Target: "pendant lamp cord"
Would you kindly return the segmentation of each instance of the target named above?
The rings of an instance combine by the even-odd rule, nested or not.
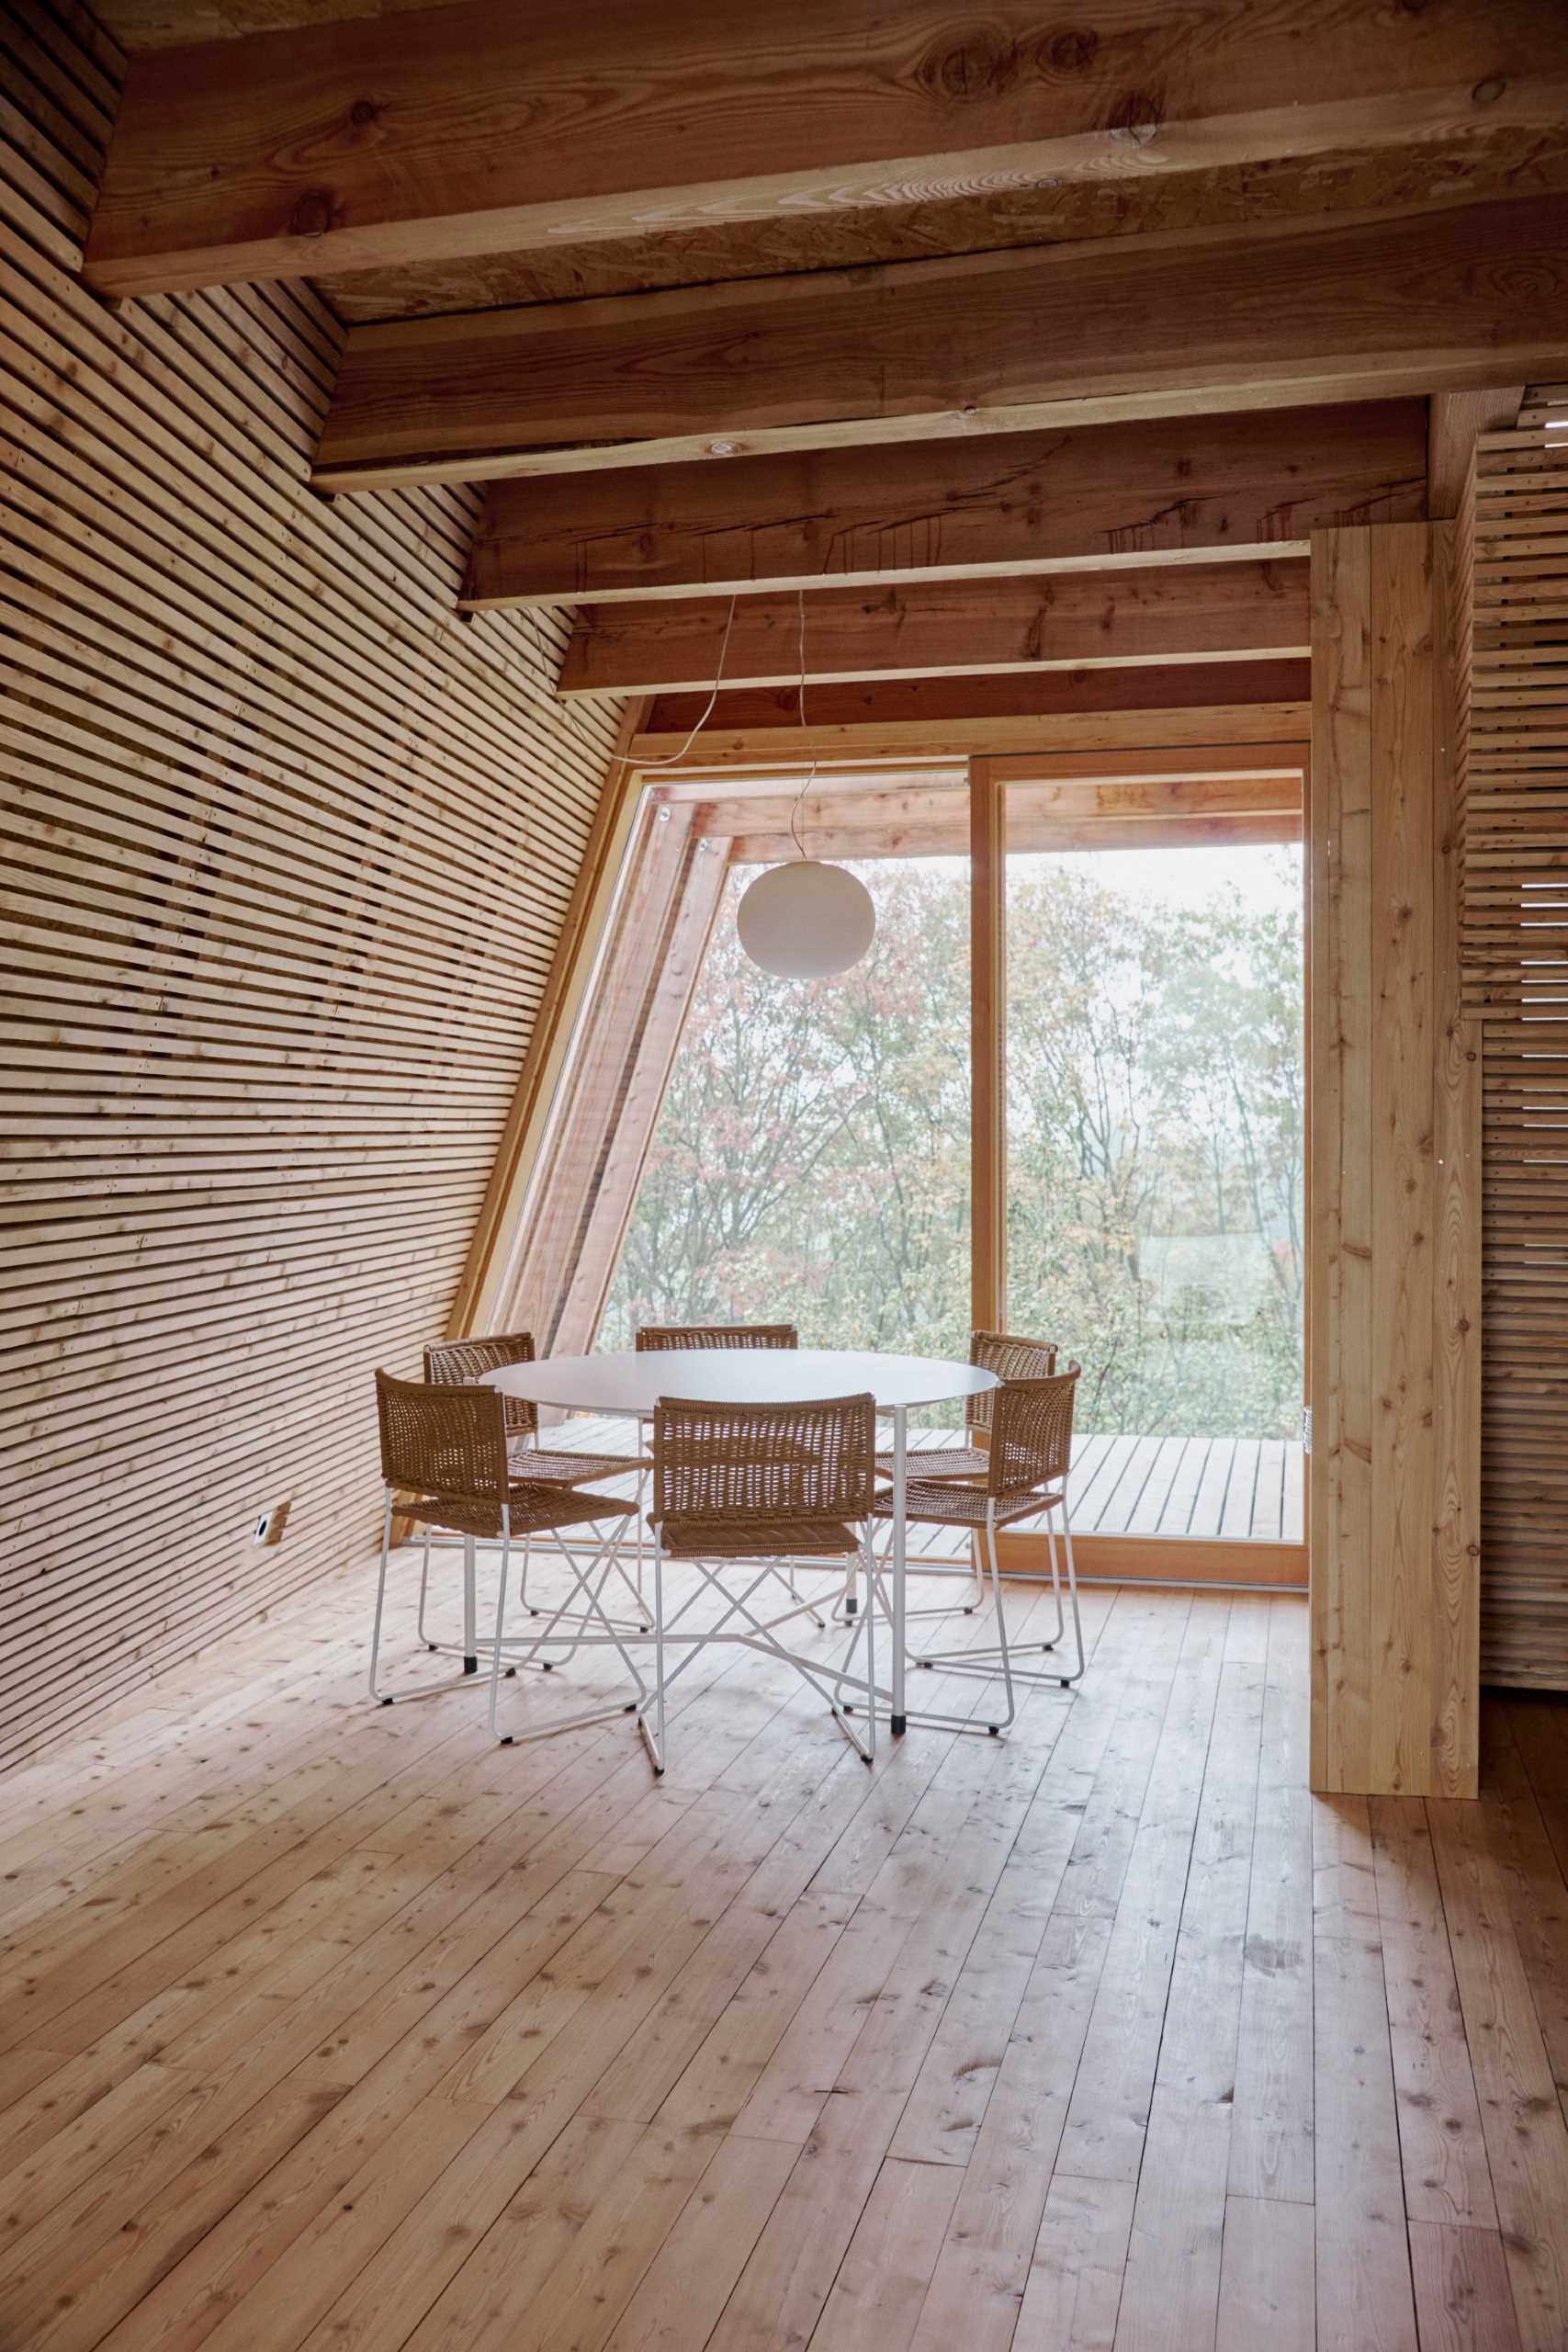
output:
[[[615,755],[612,764],[634,766],[647,774],[677,766],[682,763],[715,708],[721,687],[728,651],[736,615],[739,595],[732,594],[720,648],[714,684],[705,705],[680,750],[670,758],[651,763],[630,755]]]
[[[807,724],[806,705],[807,673],[806,645],[806,600],[804,588],[797,591],[798,646],[799,678],[797,691],[798,723],[804,732]],[[790,820],[790,831],[800,858],[805,862],[807,856],[800,828],[800,821],[804,801],[817,773],[819,762],[814,760],[792,807]]]
[[[679,751],[666,759],[651,762],[630,755],[615,755],[613,764],[636,767],[644,773],[653,773],[682,765],[716,707],[720,691],[739,600],[738,594],[732,594],[720,648],[714,683],[705,705]],[[807,724],[806,595],[803,588],[797,591],[797,628],[798,664],[797,706],[799,725],[804,731]],[[807,854],[800,829],[804,801],[818,770],[819,760],[814,760],[791,808],[790,831],[800,858],[807,861]]]

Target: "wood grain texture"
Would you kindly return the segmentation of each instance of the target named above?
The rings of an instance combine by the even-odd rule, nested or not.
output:
[[[1109,241],[702,288],[353,330],[313,478],[325,488],[547,472],[1067,425],[1218,411],[1349,401],[1562,373],[1561,313],[1568,266],[1560,204],[1518,202],[1369,220]]]
[[[855,268],[933,256],[1200,229],[1247,220],[1261,224],[1310,216],[1403,212],[1446,205],[1568,192],[1568,126],[1495,126],[1480,108],[1411,146],[1369,152],[1342,147],[1322,154],[1167,171],[1144,176],[908,196],[873,209],[830,209],[742,220],[699,220],[684,227],[470,258],[314,276],[309,280],[344,323],[364,323],[784,275],[803,269]]]
[[[826,684],[810,696],[813,730],[878,727],[908,729],[910,747],[918,730],[1023,719],[1084,719],[1087,727],[1152,712],[1142,743],[1225,743],[1229,741],[1266,741],[1248,717],[1256,703],[1289,703],[1303,714],[1312,689],[1305,661],[1237,661],[1188,663],[1126,671],[1034,671],[998,677],[892,677],[865,684]],[[725,696],[721,727],[704,730],[691,749],[697,765],[716,741],[799,728],[799,694],[784,687],[763,687]],[[700,718],[706,694],[659,694],[649,707],[645,735],[673,738],[669,751],[678,751]],[[1196,717],[1202,709],[1220,713],[1204,735]],[[1276,739],[1300,735],[1299,724],[1282,724]],[[1186,734],[1163,734],[1165,725],[1190,729]],[[1105,736],[1105,741],[1135,741],[1133,736]]]
[[[1533,127],[1560,116],[1568,75],[1568,41],[1550,0],[1496,0],[1484,27],[1460,17],[1367,18],[1345,0],[1311,0],[1310,19],[1239,18],[1219,39],[1197,0],[1180,0],[1156,26],[1112,0],[1091,32],[1048,33],[1019,0],[967,24],[933,6],[879,15],[867,0],[806,0],[785,23],[764,27],[715,0],[686,0],[652,17],[637,0],[598,0],[513,19],[470,2],[433,14],[335,22],[142,58],[133,69],[87,257],[96,285],[118,295],[505,251],[824,206],[845,210],[1026,181],[1145,176],[1153,170],[1409,144],[1483,111],[1474,92],[1491,76],[1503,121]],[[484,105],[473,103],[480,59]]]
[[[55,205],[7,241],[0,287],[7,426],[0,578],[6,653],[0,760],[8,1201],[0,1315],[6,1391],[0,1442],[0,1762],[61,1736],[114,1683],[123,1691],[275,1604],[372,1540],[378,1483],[367,1383],[374,1363],[415,1371],[421,1345],[445,1325],[593,816],[616,714],[565,712],[551,699],[559,624],[450,618],[476,510],[460,492],[323,507],[303,480],[342,338],[308,289],[241,288],[112,317],[60,262],[69,213]],[[113,102],[107,65],[85,15],[27,9],[30,51],[6,90],[35,133],[26,153],[62,197],[94,168],[92,123]],[[287,1498],[293,1510],[279,1545],[250,1544],[254,1517]]]
[[[1515,426],[1526,387],[1518,385],[1472,392],[1438,392],[1429,401],[1427,463],[1429,516],[1434,520],[1452,518],[1459,513],[1478,436]]]
[[[626,1723],[498,1753],[468,1699],[373,1710],[360,1682],[366,1593],[356,1571],[296,1595],[190,1668],[121,1697],[49,1757],[0,1781],[4,2327],[31,2352],[324,2346],[755,2352],[787,2345],[984,2352],[1544,2352],[1562,2336],[1568,2142],[1540,2023],[1551,1956],[1529,1923],[1568,1906],[1561,1866],[1538,1825],[1565,1782],[1549,1708],[1487,1708],[1489,1794],[1478,1804],[1312,1798],[1305,1784],[1306,1609],[1300,1599],[1156,1590],[1085,1591],[1089,1671],[1072,1701],[1034,1693],[1006,1742],[914,1732],[863,1768],[795,1679],[759,1658],[709,1651],[676,1690],[668,1775],[656,1788]],[[1273,2012],[1269,2110],[1307,2166],[1225,2188],[1217,2157],[1247,2124],[1262,1983],[1306,1993]],[[1495,2182],[1498,2219],[1436,2220],[1427,2159],[1440,2136],[1443,2186]],[[396,1561],[389,1632],[398,1658],[412,1647],[419,1559]],[[1406,2063],[1423,2020],[1438,2027],[1442,2061],[1425,2076]],[[1435,2093],[1427,2136],[1405,2143],[1399,2124],[1424,2086]],[[556,1678],[533,1678],[507,1704],[542,1713]],[[573,1690],[612,1697],[616,1682],[579,1661]],[[950,1679],[941,1697],[968,1717],[983,1686]],[[432,1605],[453,1606],[449,1555],[436,1554]],[[534,1563],[543,1598],[565,1589],[558,1564]],[[1288,1900],[1261,1903],[1288,1861]],[[1295,1970],[1275,1939],[1305,1937]]]
[[[1042,578],[922,582],[872,591],[818,589],[807,598],[760,596],[587,605],[576,614],[558,689],[566,699],[682,690],[781,685],[805,673],[808,682],[1219,662],[1294,660],[1307,650],[1307,583],[1303,561],[1236,562]]]
[[[1417,519],[1425,511],[1425,416],[1419,401],[1162,421],[1070,433],[807,453],[499,482],[491,486],[462,599],[464,605],[546,605],[1098,569],[1134,569],[1168,560],[1305,551],[1306,534],[1320,525]]]
[[[1312,1046],[1314,1255],[1309,1298],[1313,1427],[1314,1786],[1360,1792],[1466,1794],[1475,1788],[1478,1668],[1474,1637],[1480,1464],[1473,1389],[1480,1306],[1472,1234],[1478,1199],[1473,1078],[1458,1038],[1453,941],[1452,779],[1444,611],[1435,570],[1445,541],[1420,525],[1326,535],[1314,546],[1314,711],[1311,815],[1314,924]]]

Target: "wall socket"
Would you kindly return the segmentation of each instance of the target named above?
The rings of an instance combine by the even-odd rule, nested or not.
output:
[[[259,1515],[253,1525],[252,1543],[257,1546],[275,1545],[281,1541],[290,1508],[289,1502],[286,1500],[268,1507]]]

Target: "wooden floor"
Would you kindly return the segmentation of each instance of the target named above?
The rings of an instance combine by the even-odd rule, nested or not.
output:
[[[709,1650],[679,1689],[667,1778],[653,1782],[630,1721],[504,1751],[486,1740],[477,1692],[378,1711],[362,1689],[369,1584],[359,1569],[0,1786],[6,1936],[0,1962],[0,2342],[7,2350],[429,2352],[1040,2352],[1559,2347],[1568,2341],[1568,1713],[1547,1701],[1489,1708],[1483,1803],[1314,1801],[1305,1791],[1305,1608],[1298,1599],[1100,1587],[1085,1596],[1093,1662],[1077,1695],[1039,1690],[1010,1741],[914,1730],[867,1770],[793,1677],[748,1655]],[[581,1697],[585,1671],[504,1686],[519,1720]],[[951,1706],[975,1708],[985,1684],[919,1677]]]
[[[1274,1440],[1078,1434],[1074,1441],[1073,1517],[1076,1533],[1301,1544],[1303,1536],[1303,1454],[1301,1443]],[[552,1431],[551,1443],[570,1443],[586,1451],[626,1451],[627,1425],[604,1418],[581,1417]],[[912,1548],[934,1556],[952,1548],[951,1536],[937,1529],[913,1529]],[[914,1446],[961,1443],[962,1430],[931,1430],[910,1433]]]

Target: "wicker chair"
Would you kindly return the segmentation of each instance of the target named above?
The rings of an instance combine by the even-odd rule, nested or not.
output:
[[[799,1346],[797,1329],[787,1324],[716,1326],[644,1326],[636,1332],[635,1344],[637,1352],[719,1349],[762,1349],[793,1350]]]
[[[988,1467],[988,1448],[974,1442],[978,1436],[989,1437],[994,1390],[969,1399],[966,1416],[968,1444],[916,1452],[908,1456],[908,1475],[925,1483],[933,1480],[985,1480]],[[993,1372],[1000,1381],[1050,1377],[1056,1371],[1057,1349],[1054,1343],[994,1331],[976,1330],[971,1332],[969,1360],[973,1366]],[[894,1456],[886,1450],[876,1455],[876,1470],[886,1477],[893,1475]]]
[[[1032,1686],[1052,1680],[1065,1689],[1083,1676],[1085,1662],[1067,1498],[1075,1396],[1082,1368],[1077,1362],[1048,1376],[1008,1380],[989,1394],[991,1436],[983,1487],[910,1476],[907,1483],[907,1521],[962,1528],[984,1542],[999,1637],[994,1647],[918,1654],[915,1665],[996,1680],[998,1669],[1007,1695],[1006,1717],[984,1726],[994,1735],[1010,1724],[1016,1713],[1015,1682]],[[1046,1673],[1012,1665],[995,1540],[997,1529],[1043,1513],[1057,1617],[1056,1632],[1040,1649],[1051,1653],[1066,1628],[1054,1515],[1060,1512],[1077,1661],[1072,1674]],[[892,1522],[895,1504],[884,1494],[873,1509],[877,1521]],[[931,1715],[921,1719],[968,1729],[966,1719]]]
[[[665,1694],[703,1645],[716,1641],[735,1643],[784,1658],[822,1698],[853,1746],[868,1763],[874,1750],[874,1611],[870,1604],[869,1517],[874,1498],[873,1397],[869,1394],[831,1400],[761,1406],[660,1398],[654,1418],[651,1524],[654,1532],[655,1703],[650,1745],[657,1771],[665,1766]],[[801,1601],[765,1620],[752,1604],[781,1555],[841,1565],[868,1579],[867,1607],[857,1615],[841,1668],[834,1668],[784,1647],[775,1629],[809,1610]],[[672,1615],[665,1610],[664,1563],[672,1557],[694,1562],[703,1581]],[[714,1625],[683,1632],[681,1620],[707,1593],[718,1594],[725,1611]],[[842,1686],[852,1680],[863,1696],[864,1737],[851,1724]],[[742,1592],[724,1581],[726,1569],[737,1563],[755,1564],[758,1571]],[[686,1644],[686,1656],[667,1673],[665,1651],[671,1641]],[[864,1677],[851,1675],[854,1651],[864,1639]]]
[[[641,1509],[649,1459],[644,1453],[619,1455],[540,1448],[538,1408],[532,1400],[502,1395],[511,1476],[525,1482],[575,1487],[618,1476],[636,1476],[638,1523],[637,1553],[633,1575],[617,1566],[619,1575],[637,1609],[636,1625],[647,1631],[642,1594]],[[533,1334],[521,1331],[425,1347],[423,1353],[425,1382],[437,1385],[472,1385],[502,1367],[536,1361]],[[529,1601],[527,1584],[533,1552],[532,1542],[525,1541],[518,1599],[536,1617],[544,1612]],[[430,1544],[426,1535],[419,1614],[419,1636],[434,1650],[424,1624]]]
[[[539,1412],[533,1400],[503,1396],[509,1456],[513,1476],[530,1482],[579,1486],[607,1477],[632,1474],[646,1466],[646,1456],[594,1454],[569,1450],[550,1451],[538,1447]],[[425,1347],[423,1353],[425,1381],[438,1385],[479,1383],[489,1374],[511,1365],[536,1361],[533,1334],[522,1331]]]
[[[615,1537],[636,1508],[632,1501],[573,1488],[517,1480],[512,1469],[502,1397],[492,1389],[404,1382],[378,1371],[376,1380],[385,1503],[382,1544],[369,1671],[370,1696],[384,1704],[468,1685],[479,1669],[474,1576],[475,1541],[501,1541],[499,1592],[490,1679],[490,1724],[494,1733],[512,1545],[518,1539],[570,1526],[613,1522],[587,1569],[567,1555],[585,1608],[619,1652],[637,1688],[637,1699],[544,1726],[533,1737],[635,1710],[647,1686],[603,1608],[601,1594],[614,1560]],[[378,1679],[392,1521],[399,1514],[464,1537],[464,1635],[462,1677],[412,1690],[383,1694]],[[546,1634],[535,1641],[518,1663],[534,1663]]]
[[[637,1329],[634,1343],[637,1353],[732,1349],[791,1351],[799,1348],[798,1332],[793,1324],[723,1325],[646,1326]],[[801,1601],[794,1562],[785,1562],[779,1570],[794,1601]],[[818,1630],[826,1630],[826,1621],[813,1607],[810,1612]],[[852,1612],[852,1599],[843,1604]]]

